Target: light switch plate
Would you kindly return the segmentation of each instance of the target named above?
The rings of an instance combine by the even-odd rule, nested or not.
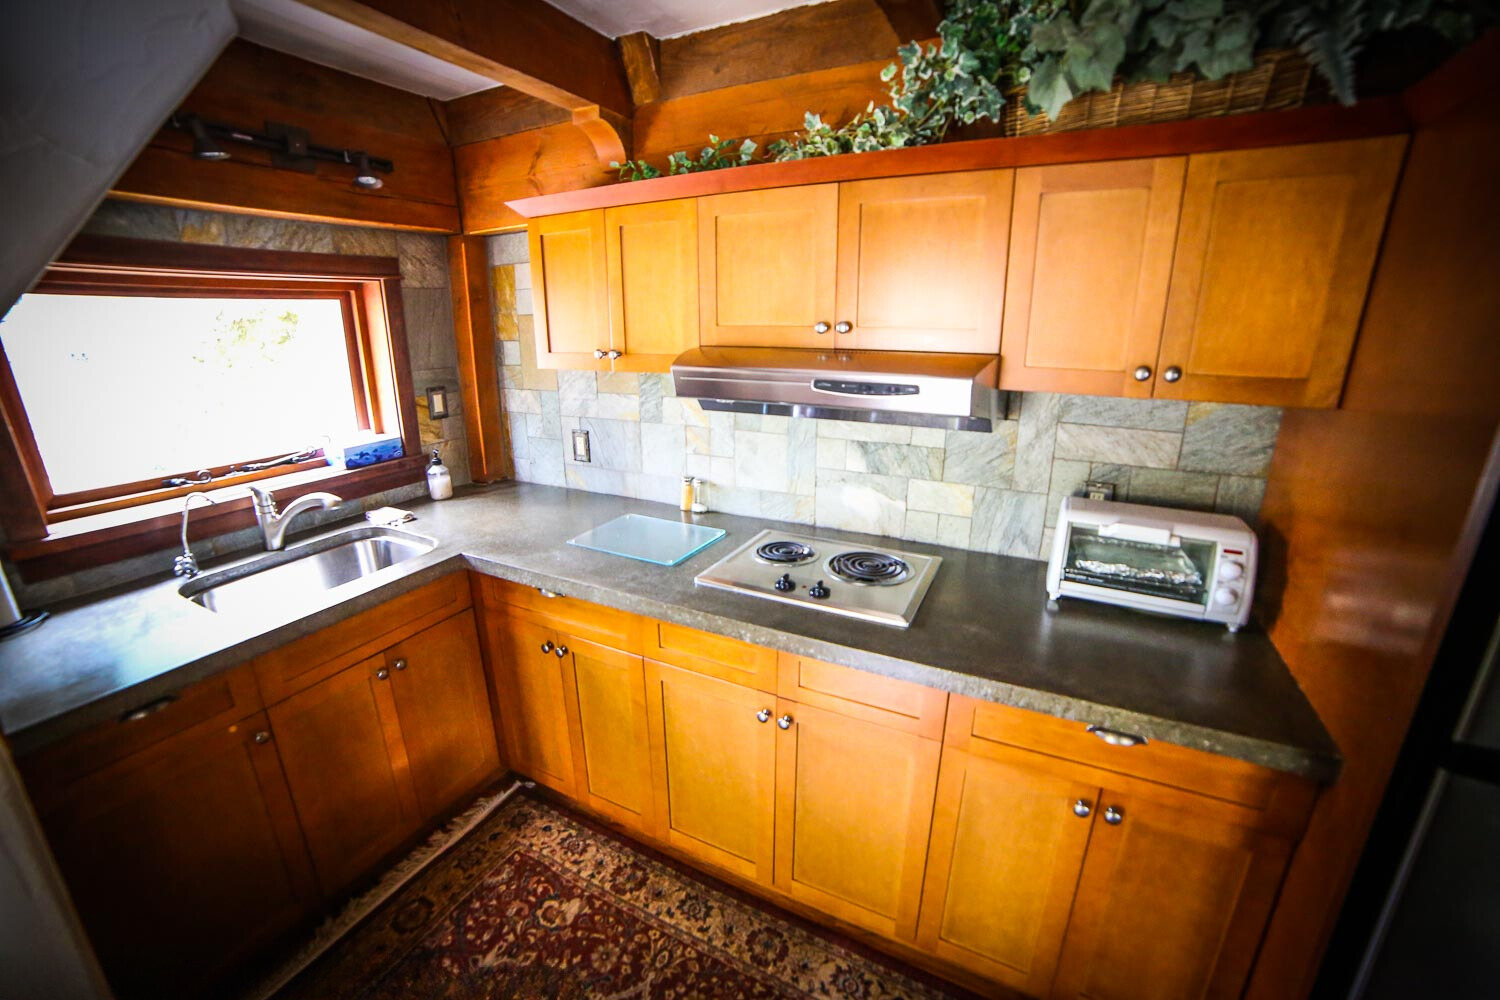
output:
[[[585,430],[573,430],[572,435],[572,449],[574,462],[591,463],[591,452],[589,438],[589,432]]]

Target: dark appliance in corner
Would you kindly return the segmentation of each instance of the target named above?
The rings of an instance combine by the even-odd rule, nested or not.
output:
[[[1500,525],[1492,508],[1337,925],[1314,992],[1317,997],[1375,1000],[1441,997],[1445,1000],[1496,996],[1500,986],[1500,589],[1492,576],[1500,556]]]

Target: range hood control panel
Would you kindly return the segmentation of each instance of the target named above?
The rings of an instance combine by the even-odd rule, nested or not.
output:
[[[910,384],[884,383],[821,379],[813,379],[813,389],[847,395],[878,396],[898,396],[917,395],[921,392],[919,386]]]

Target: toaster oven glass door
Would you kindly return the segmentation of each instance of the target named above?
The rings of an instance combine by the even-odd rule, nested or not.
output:
[[[1073,524],[1070,529],[1068,548],[1062,571],[1063,580],[1206,606],[1217,546],[1214,542],[1183,539],[1177,544],[1163,544],[1103,536],[1095,526]]]

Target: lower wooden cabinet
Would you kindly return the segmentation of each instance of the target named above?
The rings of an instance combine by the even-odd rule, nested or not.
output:
[[[574,796],[576,783],[563,679],[553,627],[518,616],[487,615],[487,635],[506,751],[513,769],[566,795]]]
[[[655,830],[656,818],[649,750],[643,657],[564,634],[558,641],[567,654],[562,658],[564,690],[570,711],[576,786],[580,801],[597,812],[646,834]]]
[[[211,731],[173,736],[70,785],[60,806],[42,815],[52,848],[88,934],[117,995],[124,997],[188,996],[304,916],[317,901],[318,891],[265,714],[257,713]]]

